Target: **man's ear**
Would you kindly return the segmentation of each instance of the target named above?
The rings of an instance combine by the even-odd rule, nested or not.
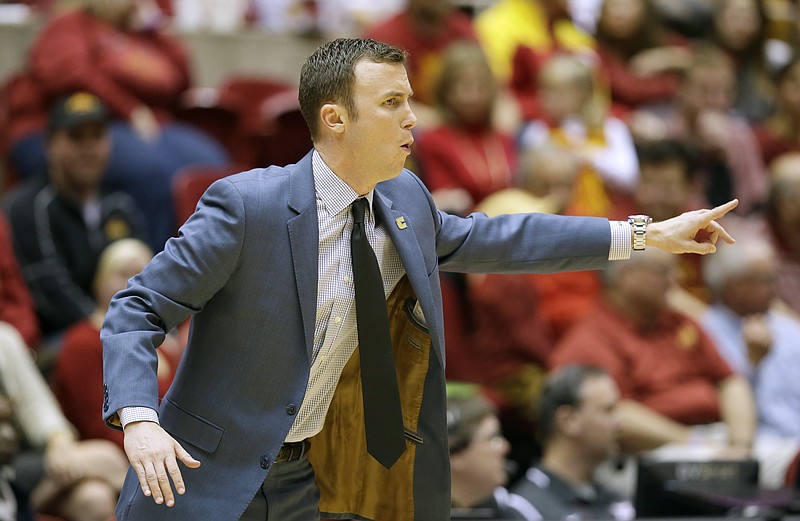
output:
[[[558,431],[570,437],[577,436],[581,430],[581,421],[574,406],[563,405],[557,409],[555,415],[555,421]]]
[[[341,105],[334,103],[327,103],[322,106],[320,110],[320,114],[323,126],[330,129],[335,133],[340,134],[344,132],[345,128],[345,116],[343,107]]]

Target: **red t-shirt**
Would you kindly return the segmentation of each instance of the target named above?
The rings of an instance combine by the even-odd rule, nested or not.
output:
[[[639,332],[630,321],[606,305],[601,305],[596,312],[588,316],[573,328],[557,346],[550,360],[551,368],[573,363],[595,365],[604,369],[615,379],[623,398],[636,401],[673,420],[688,425],[703,424],[721,420],[717,384],[732,374],[730,367],[721,357],[712,342],[691,319],[668,310],[653,330]]]
[[[419,136],[414,153],[420,167],[420,172],[427,188],[431,191],[446,188],[463,188],[468,192],[476,205],[489,195],[513,185],[513,173],[517,170],[518,154],[513,139],[507,134],[491,129],[471,130],[444,125],[425,131]]]

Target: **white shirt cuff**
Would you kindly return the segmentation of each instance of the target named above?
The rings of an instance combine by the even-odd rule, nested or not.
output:
[[[156,411],[148,407],[124,407],[118,411],[122,428],[124,429],[128,423],[142,421],[149,421],[159,423],[158,415]]]
[[[609,253],[608,260],[625,260],[630,258],[632,249],[632,234],[631,225],[626,221],[609,221],[611,236],[611,243]]]

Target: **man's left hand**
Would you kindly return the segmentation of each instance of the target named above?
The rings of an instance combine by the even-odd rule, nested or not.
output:
[[[704,209],[687,212],[675,217],[659,222],[654,222],[647,227],[647,246],[652,246],[671,253],[689,253],[706,254],[715,252],[717,240],[721,238],[730,245],[736,242],[717,221],[738,206],[738,200],[735,199],[712,209]]]

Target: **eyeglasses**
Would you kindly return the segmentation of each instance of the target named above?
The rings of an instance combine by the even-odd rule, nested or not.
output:
[[[473,444],[480,444],[484,443],[488,444],[489,448],[493,450],[500,450],[506,445],[507,441],[503,435],[499,433],[494,433],[482,434],[478,433],[471,438],[472,439],[465,440],[450,447],[450,454],[456,454],[466,449]]]
[[[495,434],[480,436],[476,435],[473,439],[473,443],[487,443],[491,449],[498,450],[504,446],[508,442],[503,435],[499,433],[493,433]]]

